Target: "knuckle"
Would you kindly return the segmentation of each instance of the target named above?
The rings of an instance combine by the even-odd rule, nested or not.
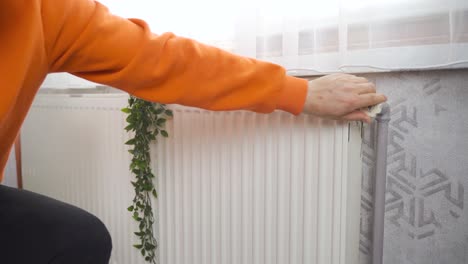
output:
[[[363,86],[355,85],[349,85],[346,87],[352,91],[352,93],[357,94],[358,94],[363,90],[362,87]],[[368,90],[368,88],[364,88],[367,90]]]
[[[347,89],[351,86],[353,85],[351,83],[346,81],[347,80],[339,79],[341,80],[337,80],[336,85],[337,83],[337,88],[342,89]]]
[[[327,75],[327,77],[333,80],[335,80],[340,79],[341,75],[340,73],[332,73],[334,74]]]
[[[349,96],[351,97],[346,97],[343,101],[344,105],[348,108],[354,108],[357,104],[358,102],[358,98],[357,98],[353,96]]]
[[[351,75],[342,73],[338,73],[337,75],[337,79],[340,80],[346,80],[351,78]]]
[[[351,79],[354,81],[352,82],[356,82],[359,83],[364,84],[368,83],[368,80],[366,78],[360,77],[355,77]]]
[[[376,87],[370,86],[367,88],[369,93],[374,94],[376,94],[374,93],[378,91],[374,88]]]

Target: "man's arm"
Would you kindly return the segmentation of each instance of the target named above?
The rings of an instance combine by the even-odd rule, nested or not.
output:
[[[307,81],[285,75],[285,69],[277,65],[237,56],[213,47],[207,46],[185,38],[177,37],[170,33],[159,35],[152,34],[144,21],[134,19],[128,20],[110,14],[104,6],[92,0],[76,0],[72,1],[54,0],[42,0],[42,14],[46,48],[51,72],[69,72],[85,79],[119,88],[143,99],[165,103],[174,103],[214,110],[224,110],[243,109],[266,113],[279,109],[298,114],[302,112],[307,92]]]
[[[42,12],[46,51],[49,59],[50,71],[65,71],[95,82],[106,84],[126,91],[143,99],[164,103],[174,103],[214,110],[227,110],[242,109],[265,113],[278,109],[297,114],[302,112],[328,118],[337,119],[370,121],[369,117],[359,109],[386,101],[386,96],[377,93],[374,85],[364,78],[346,74],[338,74],[321,77],[310,82],[286,75],[282,67],[269,63],[234,55],[216,48],[208,46],[168,33],[161,35],[152,34],[145,22],[135,19],[128,20],[110,14],[104,6],[92,0],[42,0]]]

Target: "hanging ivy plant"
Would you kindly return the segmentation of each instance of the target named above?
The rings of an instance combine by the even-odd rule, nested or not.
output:
[[[132,202],[132,205],[127,208],[132,214],[133,219],[138,222],[139,230],[133,233],[139,238],[139,243],[132,246],[140,251],[145,260],[150,263],[156,263],[155,255],[155,251],[157,247],[157,242],[154,236],[153,229],[154,220],[151,195],[157,199],[157,192],[153,182],[155,177],[150,166],[150,144],[157,139],[158,136],[168,137],[168,133],[164,128],[167,119],[173,115],[171,110],[167,109],[165,105],[161,104],[148,102],[138,98],[131,96],[128,101],[128,107],[121,109],[125,113],[129,115],[126,120],[128,124],[124,130],[134,132],[134,137],[124,143],[133,147],[129,151],[133,156],[131,161],[130,168],[131,172],[135,175],[135,181],[131,181],[135,191],[135,195]]]

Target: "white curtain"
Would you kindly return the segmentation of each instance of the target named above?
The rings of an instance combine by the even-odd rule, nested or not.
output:
[[[146,20],[154,33],[171,32],[223,48],[238,54],[266,60],[283,65],[292,75],[306,75],[324,72],[360,72],[435,68],[468,67],[468,0],[195,0],[172,0],[166,1],[144,0],[100,0],[115,14],[125,17],[134,17]]]

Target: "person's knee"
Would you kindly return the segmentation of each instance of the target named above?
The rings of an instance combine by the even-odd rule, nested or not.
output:
[[[112,249],[112,240],[109,232],[105,225],[100,221],[97,217],[93,216],[93,223],[91,224],[89,234],[90,232],[90,237],[94,240],[95,246],[110,254],[110,253]]]
[[[82,221],[79,225],[78,236],[76,242],[82,244],[79,246],[92,254],[103,256],[110,256],[112,249],[112,240],[109,232],[105,225],[94,215],[88,214],[85,220]]]
[[[94,228],[95,232],[96,242],[99,246],[109,257],[112,250],[112,241],[111,236],[106,226],[97,218],[96,219],[100,222],[95,224]]]
[[[95,216],[79,208],[45,196],[26,191],[2,187],[0,200],[11,207],[5,207],[15,213],[11,216],[3,217],[6,228],[9,228],[7,236],[3,236],[0,229],[0,246],[10,254],[2,254],[0,263],[40,263],[63,264],[108,264],[112,248],[111,236],[103,223]],[[20,254],[25,251],[28,254]]]
[[[95,216],[83,210],[76,208],[74,208],[65,216],[66,220],[61,228],[57,228],[61,231],[61,239],[66,239],[61,247],[63,250],[63,254],[70,256],[75,256],[80,260],[74,260],[83,263],[108,263],[112,249],[112,240],[109,232],[105,225]]]

